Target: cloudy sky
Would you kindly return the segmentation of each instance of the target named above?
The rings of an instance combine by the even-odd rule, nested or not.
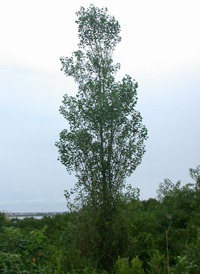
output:
[[[75,184],[75,177],[67,173],[64,166],[57,161],[58,153],[54,144],[58,140],[60,131],[67,127],[67,123],[58,111],[64,94],[76,95],[77,88],[72,79],[68,78],[60,71],[61,65],[59,60],[61,56],[71,56],[72,51],[77,50],[77,29],[75,12],[82,6],[87,7],[92,3],[99,7],[106,6],[110,15],[114,15],[121,25],[122,42],[117,46],[115,53],[115,61],[121,63],[121,69],[117,76],[118,81],[127,73],[139,83],[137,109],[140,111],[149,133],[149,138],[146,144],[146,153],[141,164],[127,181],[141,190],[141,200],[156,197],[156,190],[161,182],[166,178],[171,179],[174,183],[179,180],[184,184],[192,181],[189,176],[189,168],[195,168],[200,162],[200,106],[200,38],[199,31],[200,21],[198,0],[162,0],[136,0],[130,1],[96,0],[92,2],[87,0],[78,1],[50,0],[8,0],[1,3],[0,14],[0,125],[0,211],[11,212],[56,211],[66,211],[66,204],[63,194],[64,189],[70,189]]]

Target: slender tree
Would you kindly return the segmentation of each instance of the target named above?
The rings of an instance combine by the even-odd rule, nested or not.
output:
[[[72,57],[68,58],[61,57],[62,69],[67,76],[72,76],[78,85],[78,92],[76,96],[72,96],[64,95],[63,103],[60,108],[60,112],[69,123],[70,129],[64,129],[60,134],[60,139],[56,143],[59,153],[59,159],[66,168],[68,172],[75,172],[77,179],[76,185],[72,193],[76,192],[76,196],[75,200],[79,202],[80,208],[86,206],[90,208],[92,216],[98,221],[94,225],[99,238],[99,244],[97,250],[102,253],[102,266],[108,269],[110,264],[113,250],[113,228],[112,223],[117,209],[118,199],[125,185],[125,181],[126,177],[131,175],[136,168],[142,161],[142,157],[145,152],[144,142],[147,138],[147,129],[142,123],[142,118],[139,112],[135,108],[137,101],[137,91],[138,84],[130,76],[126,75],[121,82],[116,82],[114,77],[120,66],[119,64],[113,65],[113,53],[116,46],[121,40],[120,34],[120,26],[113,16],[108,16],[106,8],[100,9],[92,5],[87,10],[81,7],[77,14],[78,34],[80,41],[78,45],[80,49],[72,53]],[[66,190],[65,198],[69,198],[69,192]]]
[[[194,169],[190,168],[189,171],[191,178],[195,180],[196,182],[196,190],[200,190],[200,165],[197,165],[196,169]]]

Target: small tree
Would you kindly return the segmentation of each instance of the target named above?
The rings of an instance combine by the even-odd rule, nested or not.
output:
[[[200,165],[197,165],[196,169],[194,169],[190,168],[189,171],[191,178],[195,180],[196,182],[196,190],[200,190]]]
[[[137,101],[137,90],[138,85],[130,76],[126,75],[121,82],[116,82],[114,77],[116,72],[120,68],[120,64],[113,65],[113,53],[117,43],[121,41],[120,32],[120,26],[113,16],[108,16],[106,8],[100,9],[91,4],[88,9],[81,7],[77,14],[78,34],[80,39],[79,50],[73,52],[72,57],[68,58],[61,57],[62,69],[67,76],[72,76],[78,85],[78,93],[75,97],[64,95],[63,104],[60,108],[60,112],[69,123],[70,130],[64,129],[60,134],[60,138],[56,145],[59,152],[59,159],[69,172],[75,171],[76,176],[78,180],[74,189],[71,193],[76,193],[75,201],[78,201],[80,210],[87,206],[87,212],[90,212],[89,216],[93,216],[93,232],[99,240],[95,241],[96,245],[92,253],[94,254],[96,250],[101,258],[100,263],[103,267],[109,269],[113,256],[114,248],[114,232],[113,221],[116,214],[120,195],[125,185],[125,178],[131,174],[141,162],[143,154],[145,153],[144,142],[147,138],[147,129],[142,123],[142,118],[139,112],[135,108]],[[69,192],[66,190],[65,198],[69,198]]]

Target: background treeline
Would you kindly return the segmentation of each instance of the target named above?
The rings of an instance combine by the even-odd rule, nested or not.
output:
[[[198,165],[197,169],[191,169],[190,173],[195,182],[181,187],[180,182],[173,184],[168,178],[161,183],[157,192],[157,199],[139,200],[139,190],[130,188],[118,200],[118,211],[112,224],[104,224],[114,226],[112,258],[113,265],[111,273],[200,273],[200,178]],[[105,254],[98,253],[100,239],[93,227],[90,211],[92,209],[85,206],[79,210],[50,217],[46,216],[41,219],[27,218],[20,220],[16,218],[8,220],[3,213],[0,213],[0,273],[109,273],[99,267],[99,262]]]

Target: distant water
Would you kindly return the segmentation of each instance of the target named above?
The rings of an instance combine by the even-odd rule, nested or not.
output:
[[[41,219],[44,217],[42,216],[38,216],[32,215],[34,216],[29,215],[31,216],[10,216],[7,218],[11,219],[15,218],[19,219],[30,218],[34,217],[32,218],[36,219]]]
[[[22,219],[27,218],[32,218],[33,217],[35,219],[40,219],[44,217],[42,216],[15,216],[14,218]],[[11,218],[13,218],[12,216]]]
[[[51,212],[43,213],[37,212],[39,213],[30,213],[30,216],[29,213],[19,213],[21,214],[16,213],[12,213],[8,214],[10,213],[5,214],[6,217],[10,219],[16,218],[21,219],[28,218],[41,219],[46,216],[46,217],[50,217],[54,216],[58,214],[62,214],[65,212]]]

